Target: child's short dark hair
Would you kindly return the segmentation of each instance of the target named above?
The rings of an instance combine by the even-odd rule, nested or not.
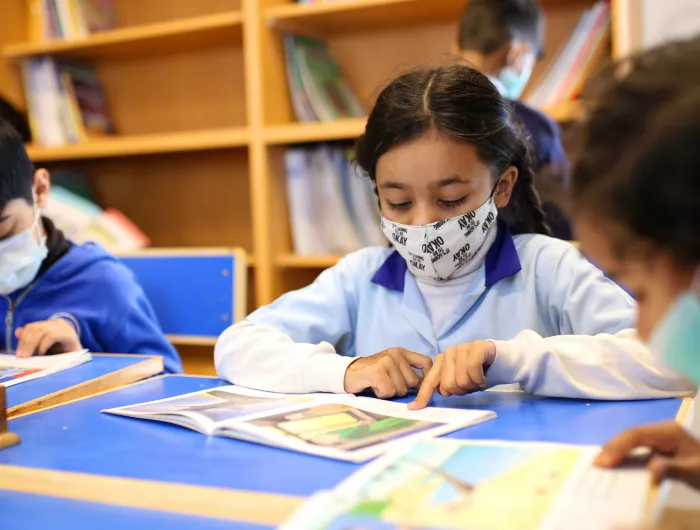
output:
[[[492,53],[516,38],[530,43],[538,54],[542,53],[544,28],[544,15],[537,0],[470,0],[462,14],[458,29],[458,45],[463,50],[472,50],[484,54]]]
[[[0,120],[4,119],[10,123],[20,135],[24,143],[30,143],[32,139],[31,131],[26,117],[15,107],[8,101],[2,97],[0,97]]]
[[[4,209],[8,202],[14,199],[23,198],[29,203],[33,203],[32,189],[34,168],[26,152],[22,138],[11,123],[0,118],[0,213]]]
[[[700,38],[688,41],[672,43],[646,52],[613,65],[589,82],[584,92],[593,107],[582,134],[581,155],[574,168],[572,192],[577,212],[618,223],[634,235],[651,241],[668,250],[679,263],[694,264],[700,262],[700,180],[698,173],[700,154],[698,143],[700,134]],[[624,256],[629,237],[615,243],[615,250]]]

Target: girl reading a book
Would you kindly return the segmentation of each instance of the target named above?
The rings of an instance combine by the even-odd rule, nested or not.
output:
[[[595,81],[589,89],[596,106],[586,125],[582,159],[576,164],[573,189],[578,233],[586,251],[633,292],[639,302],[637,326],[640,336],[649,342],[653,353],[700,386],[700,192],[698,139],[700,135],[700,38],[690,42],[670,44],[621,63]],[[651,461],[651,470],[657,481],[667,477],[683,480],[700,490],[700,443],[675,422],[642,427],[625,433],[610,442],[598,459],[605,466],[615,466],[637,446],[651,447],[657,454]]]
[[[361,392],[370,388],[379,398],[401,395],[422,386],[413,408],[426,406],[434,390],[443,395],[464,394],[503,384],[517,384],[529,392],[543,395],[611,399],[655,398],[690,394],[694,387],[656,359],[638,339],[633,329],[636,304],[626,293],[594,267],[569,243],[549,237],[535,188],[528,149],[512,117],[511,107],[484,75],[464,65],[415,70],[396,79],[381,92],[357,147],[357,162],[377,188],[382,214],[382,229],[391,246],[367,248],[351,254],[321,274],[311,286],[287,294],[225,331],[216,345],[215,358],[219,375],[238,385],[277,392]]]

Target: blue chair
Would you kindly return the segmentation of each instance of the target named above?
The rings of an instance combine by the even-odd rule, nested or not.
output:
[[[212,345],[223,331],[230,325],[243,319],[246,313],[247,289],[247,272],[246,253],[239,249],[152,249],[116,255],[129,269],[131,269],[153,307],[165,335],[173,344]]]

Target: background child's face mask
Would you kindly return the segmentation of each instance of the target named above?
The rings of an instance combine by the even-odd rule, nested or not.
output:
[[[382,217],[381,224],[382,231],[406,262],[409,270],[418,279],[432,283],[442,282],[468,269],[475,270],[484,258],[488,249],[484,244],[497,216],[497,210],[492,195],[484,204],[472,212],[432,224],[416,226],[397,223]]]
[[[5,240],[0,242],[0,295],[6,296],[29,285],[34,279],[48,253],[45,237],[39,227],[40,216],[37,210],[33,225],[28,229]],[[34,235],[35,230],[40,242],[38,242]]]

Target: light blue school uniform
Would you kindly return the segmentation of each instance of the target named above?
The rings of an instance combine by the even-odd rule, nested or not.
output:
[[[460,303],[440,335],[436,335],[423,297],[403,258],[392,248],[367,248],[347,256],[336,266],[325,271],[308,287],[286,294],[270,305],[260,308],[246,319],[252,323],[272,327],[287,334],[296,342],[316,344],[325,341],[333,345],[338,353],[349,356],[368,356],[392,347],[401,347],[434,358],[449,347],[481,339],[510,340],[523,330],[532,330],[541,336],[614,334],[634,327],[636,305],[632,298],[588,261],[569,243],[538,234],[512,235],[506,224],[499,220],[497,236],[483,263],[464,292]]]

